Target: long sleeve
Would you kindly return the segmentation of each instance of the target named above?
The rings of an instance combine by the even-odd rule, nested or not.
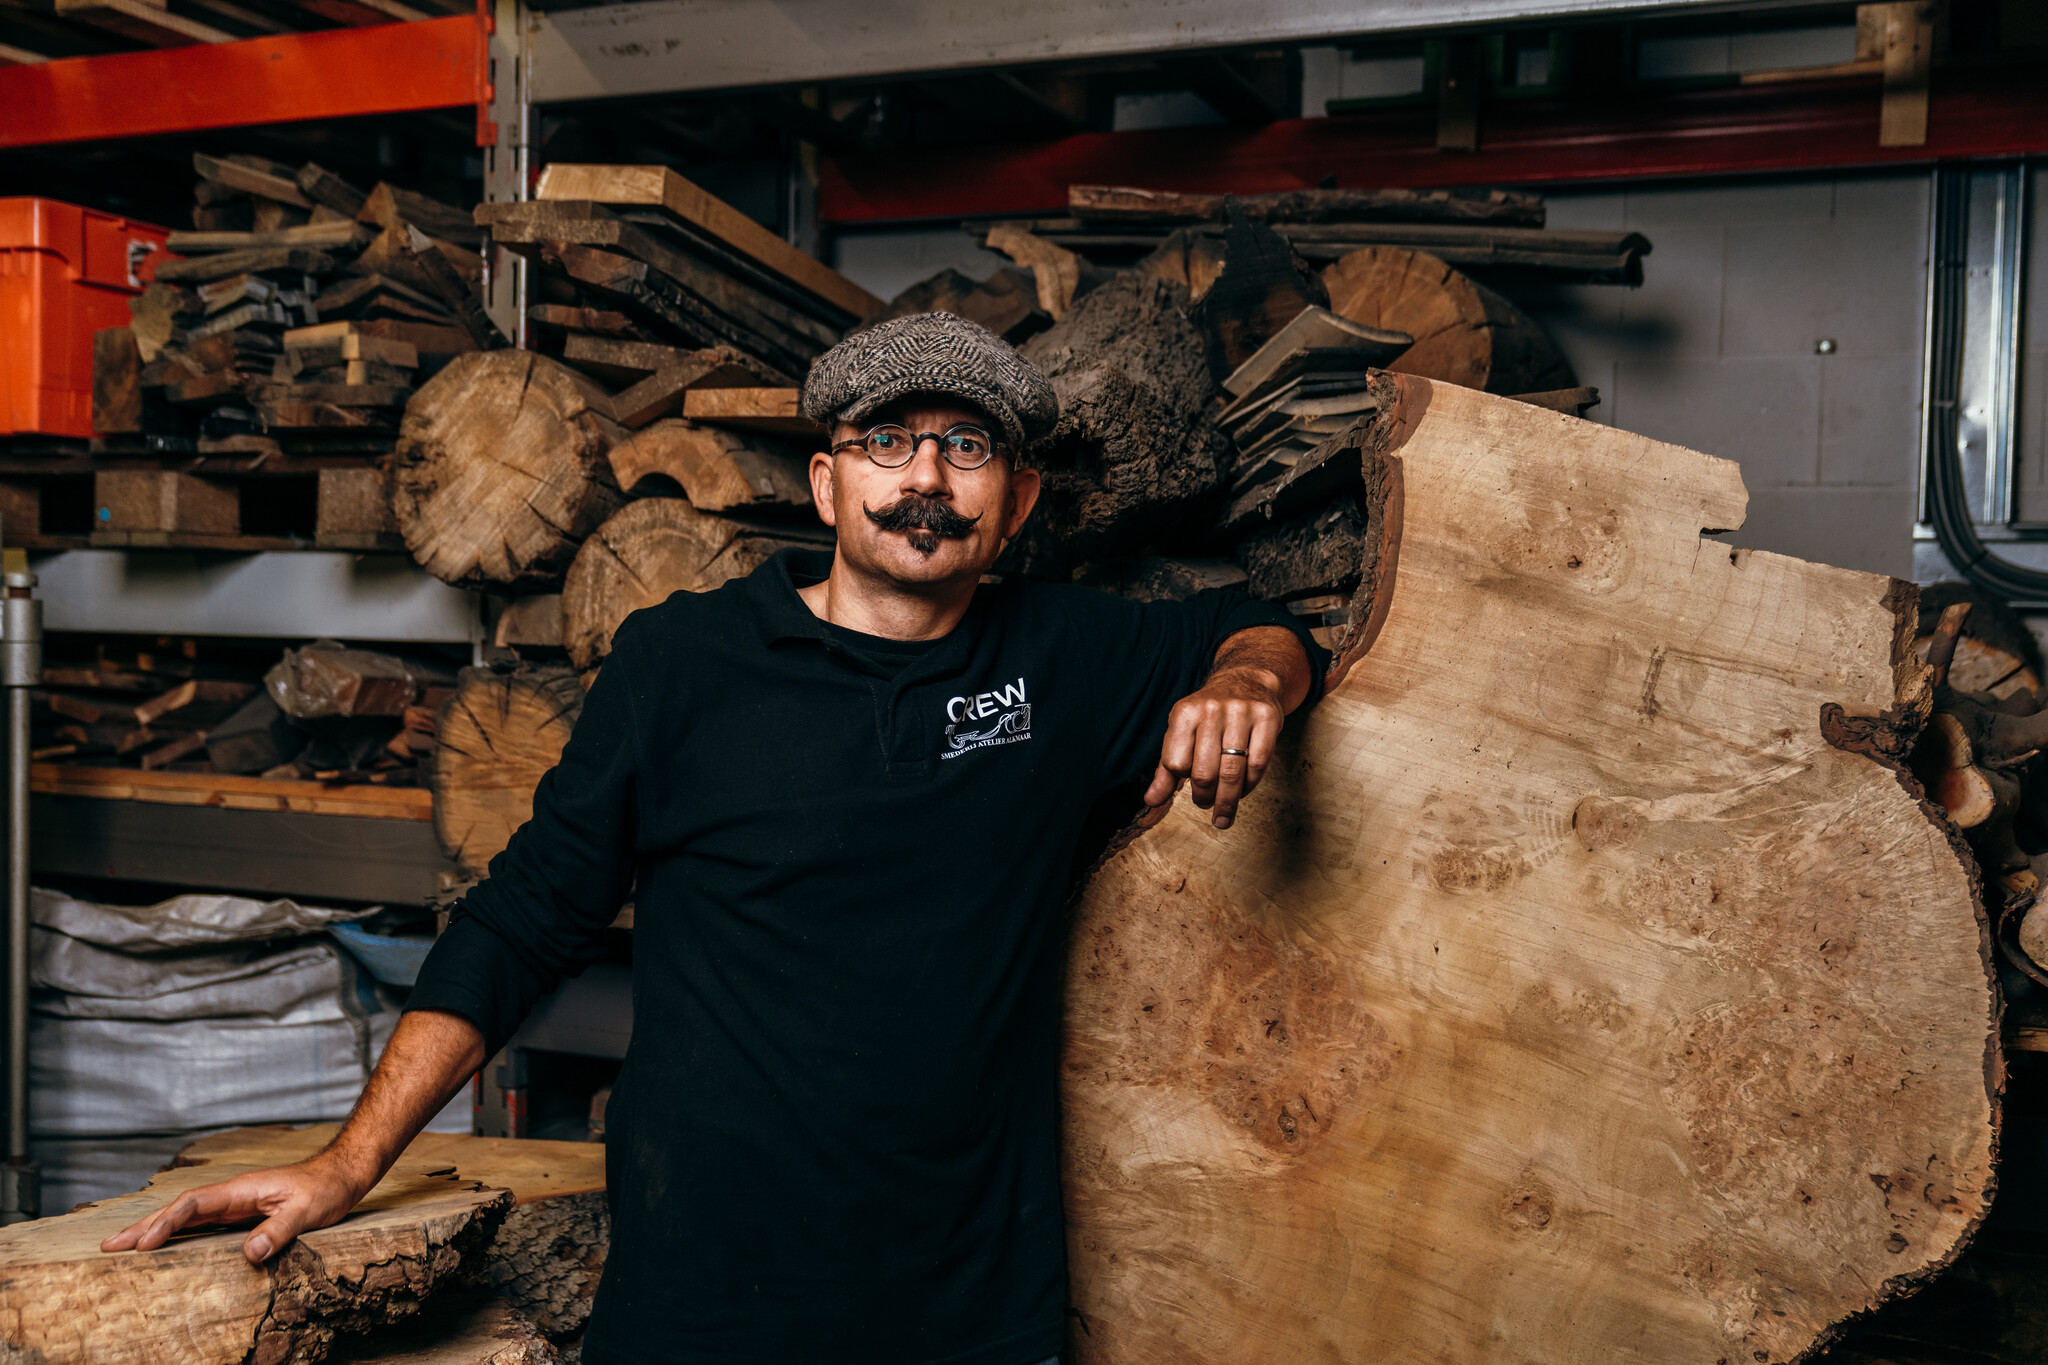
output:
[[[1076,614],[1081,647],[1099,663],[1097,709],[1101,722],[1102,787],[1106,789],[1150,778],[1156,765],[1169,713],[1177,701],[1198,689],[1209,675],[1216,651],[1230,635],[1259,626],[1278,626],[1294,631],[1310,656],[1312,680],[1306,706],[1319,699],[1329,657],[1294,614],[1233,589],[1211,589],[1183,601],[1136,604],[1092,593],[1094,610]]]
[[[493,1054],[508,1040],[537,1001],[598,958],[606,931],[632,888],[636,861],[636,730],[633,695],[638,655],[623,628],[617,646],[590,692],[558,765],[547,773],[535,791],[533,816],[490,863],[487,878],[465,896],[424,964],[406,1008],[449,1011],[477,1024]]]

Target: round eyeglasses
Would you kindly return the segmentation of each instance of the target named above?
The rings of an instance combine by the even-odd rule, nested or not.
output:
[[[930,432],[915,433],[898,424],[882,424],[871,428],[860,438],[836,443],[832,449],[834,454],[850,449],[862,450],[871,462],[882,468],[893,469],[907,465],[926,441],[937,442],[942,458],[956,469],[970,471],[984,466],[1000,449],[987,430],[971,423],[955,425],[942,434]]]

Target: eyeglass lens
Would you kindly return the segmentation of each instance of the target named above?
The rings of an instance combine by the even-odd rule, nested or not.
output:
[[[975,469],[986,463],[993,453],[993,442],[988,432],[976,426],[958,425],[942,433],[914,433],[901,426],[886,424],[871,429],[865,437],[864,444],[867,455],[878,466],[894,469],[908,463],[925,439],[938,440],[942,457],[950,464],[963,470]]]

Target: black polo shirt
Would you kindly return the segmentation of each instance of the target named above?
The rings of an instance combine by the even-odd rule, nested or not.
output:
[[[533,816],[450,920],[408,1003],[472,1019],[496,1052],[539,997],[593,960],[622,900],[635,894],[634,1034],[607,1112],[611,1251],[586,1339],[585,1361],[745,1365],[1029,1365],[1059,1349],[1066,1287],[1055,1127],[1061,912],[1077,838],[1098,796],[1151,775],[1172,703],[1201,685],[1219,642],[1239,629],[1274,623],[1301,631],[1288,613],[1230,591],[1144,606],[1086,589],[1013,580],[980,589],[959,627],[927,648],[880,642],[826,626],[795,595],[829,569],[828,554],[787,551],[747,579],[635,613],[621,629],[559,764],[537,788]]]

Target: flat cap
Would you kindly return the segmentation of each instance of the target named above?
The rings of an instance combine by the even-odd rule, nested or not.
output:
[[[1052,429],[1058,417],[1058,402],[1048,378],[1013,347],[982,326],[942,311],[892,318],[846,338],[815,359],[801,392],[801,411],[806,418],[829,426],[835,420],[857,423],[887,403],[909,394],[943,394],[967,400],[1000,423],[1013,450],[1021,454]]]

